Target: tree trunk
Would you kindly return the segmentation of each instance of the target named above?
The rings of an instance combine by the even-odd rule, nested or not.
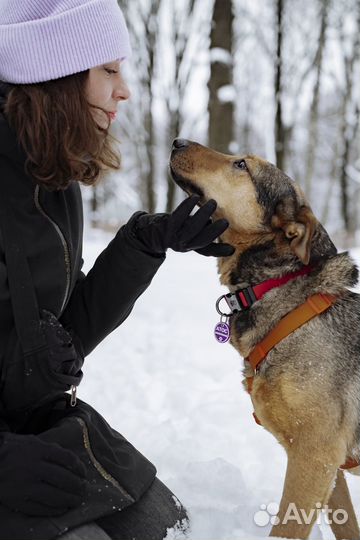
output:
[[[99,219],[98,215],[99,205],[98,194],[98,190],[96,185],[92,185],[92,191],[90,203],[91,213],[90,212],[91,220],[91,227],[96,229],[99,225]]]
[[[154,213],[156,208],[155,181],[155,155],[156,139],[154,127],[153,112],[153,98],[152,85],[154,72],[156,35],[158,31],[157,16],[159,8],[159,0],[151,3],[151,9],[145,35],[148,54],[148,64],[146,86],[148,102],[148,106],[144,120],[145,124],[145,131],[147,136],[146,149],[148,160],[148,165],[146,177],[147,209],[148,213]]]
[[[171,94],[169,93],[167,100],[167,106],[169,119],[168,132],[168,138],[170,145],[176,137],[179,137],[181,129],[181,107],[182,101],[189,79],[192,70],[187,68],[185,77],[181,68],[183,67],[183,61],[189,37],[189,25],[182,25],[176,18],[175,7],[173,3],[173,34],[175,57],[175,79]],[[176,194],[179,189],[172,179],[167,170],[167,185],[166,208],[166,212],[173,212],[175,205]],[[186,10],[186,20],[190,21],[194,15],[195,0],[189,0]]]
[[[318,43],[318,47],[314,63],[316,68],[316,77],[310,111],[309,131],[306,168],[304,185],[306,194],[309,199],[311,198],[311,187],[313,176],[316,153],[316,149],[318,145],[318,115],[321,78],[324,52],[326,40],[327,22],[328,14],[329,0],[322,0],[321,5],[322,3],[321,23]]]
[[[175,205],[176,185],[172,178],[171,178],[169,172],[167,175],[167,189],[166,208],[165,212],[171,213],[174,209]],[[170,119],[170,125],[169,130],[171,142],[179,135],[180,131],[180,112],[178,109]]]
[[[283,16],[284,4],[283,0],[276,0],[276,27],[277,31],[276,40],[276,54],[275,77],[274,83],[275,101],[275,148],[276,164],[279,169],[284,169],[285,143],[285,129],[282,116],[282,75],[283,63],[282,54],[283,32]]]
[[[233,138],[234,110],[233,99],[233,91],[232,86],[233,82],[232,43],[232,28],[234,19],[231,0],[215,0],[212,27],[210,39],[210,53],[211,69],[210,78],[208,83],[209,93],[209,129],[208,140],[209,146],[221,152],[228,153],[230,152],[229,148]],[[225,95],[220,96],[219,93],[222,89]]]
[[[355,36],[352,55],[349,59],[344,52],[345,70],[345,89],[343,99],[341,114],[341,121],[340,140],[342,143],[342,148],[340,154],[340,179],[339,177],[341,192],[341,212],[346,231],[349,233],[353,233],[350,213],[348,177],[347,172],[350,162],[350,151],[354,136],[356,132],[357,126],[353,119],[356,118],[357,107],[357,103],[352,103],[352,99],[356,67],[357,62],[360,60],[360,0],[357,1],[357,32],[355,32]]]

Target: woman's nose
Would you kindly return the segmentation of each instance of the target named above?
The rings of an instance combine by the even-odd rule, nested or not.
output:
[[[127,85],[124,81],[121,81],[121,84],[116,88],[115,93],[115,99],[119,101],[129,99],[129,98],[131,94],[129,89]]]

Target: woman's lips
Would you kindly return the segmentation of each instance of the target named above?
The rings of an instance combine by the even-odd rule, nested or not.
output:
[[[117,113],[109,112],[108,114],[112,122],[113,121],[116,119]]]

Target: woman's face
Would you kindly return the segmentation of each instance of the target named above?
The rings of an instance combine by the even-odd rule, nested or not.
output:
[[[88,102],[92,105],[95,105],[104,108],[108,113],[106,118],[104,112],[98,109],[91,109],[95,121],[103,128],[107,128],[109,123],[109,117],[111,122],[115,120],[117,111],[118,102],[129,99],[130,94],[129,90],[120,72],[121,61],[117,60],[112,62],[92,68],[90,69],[85,88],[85,94]]]

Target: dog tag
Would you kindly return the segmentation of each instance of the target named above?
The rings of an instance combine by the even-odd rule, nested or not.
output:
[[[229,318],[225,317],[225,321],[220,320],[220,322],[215,326],[214,333],[216,340],[220,343],[226,343],[230,338],[230,327],[228,323],[228,319]]]

